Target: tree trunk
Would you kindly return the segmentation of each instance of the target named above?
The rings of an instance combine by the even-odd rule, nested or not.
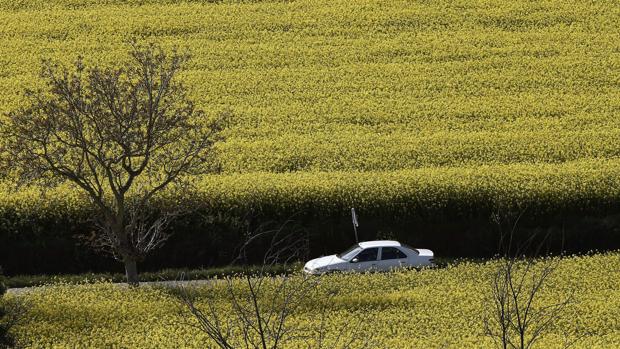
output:
[[[137,263],[135,259],[132,259],[128,257],[126,257],[124,261],[126,274],[127,282],[130,286],[137,286],[139,285],[139,281],[137,267]]]

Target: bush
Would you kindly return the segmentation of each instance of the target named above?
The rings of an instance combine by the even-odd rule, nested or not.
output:
[[[2,270],[0,267],[0,348],[11,347],[13,343],[8,333],[9,326],[5,323],[5,319],[6,313],[2,299],[3,296],[6,292],[6,287],[4,283],[4,278],[2,274]]]

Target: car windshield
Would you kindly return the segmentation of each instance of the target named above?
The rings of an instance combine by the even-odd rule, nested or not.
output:
[[[350,248],[339,254],[337,254],[337,257],[344,260],[349,261],[362,249],[358,244],[351,246]]]

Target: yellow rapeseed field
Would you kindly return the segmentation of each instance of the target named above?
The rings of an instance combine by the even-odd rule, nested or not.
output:
[[[486,311],[485,300],[497,262],[490,261],[483,264],[464,263],[439,269],[356,275],[352,274],[331,275],[321,279],[320,289],[338,291],[332,298],[318,297],[305,300],[301,310],[293,315],[292,322],[311,327],[320,317],[319,308],[327,306],[328,337],[335,338],[344,324],[356,324],[358,319],[365,319],[357,334],[360,338],[372,333],[373,348],[492,348],[492,341],[483,335],[483,317]],[[105,282],[91,284],[44,286],[17,297],[24,299],[28,310],[23,320],[15,330],[19,340],[33,348],[84,348],[88,347],[127,348],[204,348],[210,343],[203,333],[182,324],[182,308],[172,294],[161,288],[143,286],[138,289],[129,289]],[[591,256],[569,257],[561,260],[558,267],[545,285],[535,306],[540,307],[558,302],[573,293],[574,298],[556,323],[546,332],[535,348],[560,348],[564,342],[578,339],[574,348],[620,348],[620,253],[609,253]],[[202,288],[197,305],[201,304],[200,297],[220,297],[222,289]],[[295,341],[285,347],[296,347]]]
[[[464,0],[448,1],[362,0],[232,1],[111,0],[0,0],[0,113],[11,111],[22,102],[21,90],[42,84],[37,75],[42,57],[69,63],[81,54],[87,63],[109,64],[122,61],[126,51],[122,40],[134,36],[191,49],[194,60],[182,77],[196,102],[210,116],[228,108],[236,115],[226,143],[219,146],[223,175],[201,179],[203,194],[220,204],[236,206],[247,203],[291,207],[381,207],[396,200],[413,209],[431,204],[440,206],[449,201],[468,203],[492,199],[508,205],[537,203],[551,207],[559,205],[578,207],[619,200],[620,108],[620,32],[618,26],[620,7],[617,1],[538,1]],[[15,200],[3,195],[1,206],[14,206]],[[69,200],[58,204],[78,209],[81,203]],[[53,204],[33,201],[23,205],[39,207]],[[23,197],[38,199],[32,192],[24,192]]]

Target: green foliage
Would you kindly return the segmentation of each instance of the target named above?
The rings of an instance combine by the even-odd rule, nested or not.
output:
[[[299,269],[300,265],[295,264],[292,266],[275,265],[267,268],[255,266],[232,266],[204,269],[166,269],[155,272],[141,272],[139,276],[141,282],[150,282],[184,280],[201,280],[219,278],[247,273],[252,274],[260,270],[268,275],[279,275],[292,272],[294,268]],[[126,278],[125,274],[117,273],[87,273],[74,275],[69,274],[65,275],[20,275],[12,276],[6,279],[6,284],[12,288],[18,288],[39,286],[58,283],[69,284],[74,284],[99,282],[103,280],[113,282],[125,282]]]
[[[5,305],[4,303],[3,296],[6,292],[6,287],[4,283],[4,278],[1,267],[0,270],[0,348],[10,347],[13,342],[11,338],[8,333],[8,326],[5,319],[6,315]]]
[[[0,266],[0,297],[2,297],[6,292],[7,288],[5,284],[5,278],[2,272],[2,268]]]

